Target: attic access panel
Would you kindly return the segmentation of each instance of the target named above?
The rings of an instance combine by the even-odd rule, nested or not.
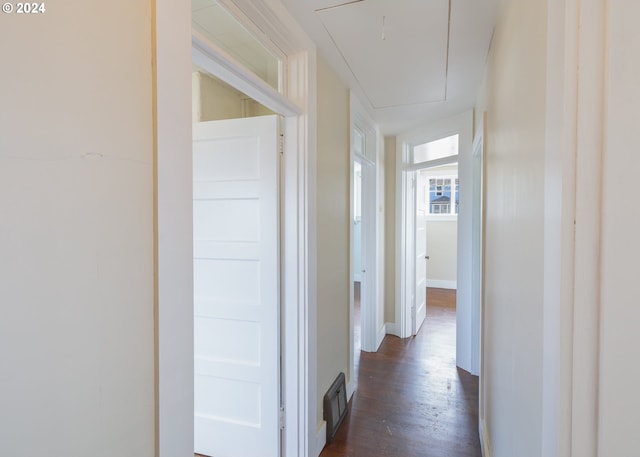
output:
[[[391,2],[387,0],[366,0],[316,11],[329,35],[375,109],[404,105],[445,101],[446,96],[449,35],[450,0],[398,0]]]

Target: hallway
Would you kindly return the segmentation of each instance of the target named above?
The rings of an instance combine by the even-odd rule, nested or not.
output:
[[[349,412],[334,441],[323,450],[320,457],[481,457],[478,433],[478,378],[455,367],[455,291],[440,289],[428,289],[428,303],[427,318],[417,337],[403,340],[393,336],[386,337],[377,353],[361,353],[359,370],[359,385],[350,404]]]

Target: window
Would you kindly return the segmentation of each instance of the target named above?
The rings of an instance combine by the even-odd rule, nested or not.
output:
[[[413,163],[415,164],[447,157],[453,156],[458,154],[458,147],[459,135],[457,134],[448,137],[422,144],[413,147]]]
[[[192,2],[192,28],[210,42],[229,54],[232,58],[249,70],[276,90],[282,93],[282,56],[277,56],[273,49],[267,48],[264,43],[258,40],[255,35],[245,28],[225,7],[215,0],[201,0]]]
[[[443,177],[433,177],[429,178],[428,214],[458,214],[459,198],[459,179],[454,176],[447,176]]]

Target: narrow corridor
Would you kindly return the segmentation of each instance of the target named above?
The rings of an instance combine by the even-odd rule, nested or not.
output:
[[[377,353],[361,353],[359,367],[359,385],[349,406],[349,412],[334,441],[323,450],[320,457],[481,457],[478,433],[478,379],[455,366],[455,291],[428,288],[428,301],[427,318],[416,338],[400,339],[393,336],[386,337]]]

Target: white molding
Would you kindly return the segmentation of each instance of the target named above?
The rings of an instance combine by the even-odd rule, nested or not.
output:
[[[398,327],[396,323],[387,322],[386,324],[385,322],[385,330],[386,334],[392,335],[400,337],[400,333],[398,329]]]
[[[452,290],[458,289],[457,288],[457,281],[453,280],[443,280],[431,279],[427,279],[426,283],[428,288],[453,289]]]
[[[411,299],[413,295],[409,289],[408,281],[411,274],[410,263],[405,253],[410,249],[407,245],[408,241],[406,234],[411,224],[406,223],[408,218],[413,216],[406,211],[409,196],[406,187],[410,185],[413,178],[405,171],[405,167],[409,162],[409,144],[399,135],[396,139],[396,310],[396,328],[399,337],[404,338],[411,336]]]
[[[598,411],[600,296],[600,207],[599,198],[602,194],[601,165],[605,110],[604,101],[606,59],[606,3],[602,0],[562,0],[548,3],[546,127],[545,166],[544,291],[542,407],[542,454],[551,457],[570,455],[594,457],[598,455]]]
[[[353,133],[356,128],[365,135],[365,146],[364,155],[355,153],[352,142],[349,146],[350,166],[349,180],[350,186],[349,203],[350,221],[354,220],[354,161],[360,162],[362,173],[362,234],[361,265],[364,273],[356,272],[354,268],[354,233],[353,224],[349,224],[350,256],[349,339],[349,353],[354,354],[354,305],[353,282],[360,281],[361,287],[361,350],[374,353],[379,348],[379,335],[377,329],[384,326],[382,322],[376,322],[378,314],[377,309],[379,300],[377,283],[384,280],[384,265],[379,265],[378,238],[382,233],[378,228],[379,223],[376,209],[378,205],[378,186],[385,184],[378,181],[378,169],[384,165],[379,162],[380,135],[377,126],[368,112],[364,108],[353,92],[350,92],[350,138],[354,137]],[[348,379],[353,380],[357,379],[353,357],[350,357]],[[350,383],[346,388],[350,396],[357,386]]]
[[[316,46],[291,15],[280,0],[218,0],[226,6],[230,4],[236,7],[245,16],[251,18],[251,24],[244,24],[265,46],[273,51],[279,51],[283,54],[289,56]]]
[[[491,457],[492,455],[491,449],[490,442],[485,421],[481,418],[479,421],[479,435],[481,447],[482,457]]]
[[[386,324],[383,324],[379,329],[377,333],[376,340],[376,351],[378,350],[380,346],[386,335]]]
[[[471,335],[470,372],[475,375],[481,376],[482,331],[483,327],[482,315],[483,303],[482,296],[483,292],[484,244],[484,197],[485,193],[484,186],[484,161],[486,113],[482,113],[478,120],[472,147],[471,170],[472,177],[471,218],[471,283],[469,289],[471,320]]]
[[[317,402],[316,269],[316,228],[315,211],[316,191],[315,177],[316,131],[316,61],[315,46],[279,2],[256,2],[241,0],[231,0],[226,4],[242,5],[244,25],[255,33],[255,24],[272,24],[260,30],[276,30],[280,43],[289,43],[286,67],[284,96],[240,65],[231,57],[196,34],[192,34],[192,57],[198,65],[276,112],[287,116],[284,121],[285,141],[282,170],[282,288],[282,309],[283,340],[290,342],[283,347],[284,383],[283,401],[287,408],[284,442],[285,454],[306,457],[314,453],[316,447]]]
[[[355,382],[354,384],[353,380],[350,380],[346,385],[346,389],[347,401],[350,401],[354,393],[355,393],[356,387]]]
[[[311,455],[317,457],[320,455],[326,444],[326,421],[323,420],[319,429],[316,434],[316,436],[313,453]]]
[[[192,141],[192,65],[190,52],[191,4],[186,2],[153,1],[155,54],[153,59],[155,83],[154,93],[155,179],[155,267],[155,348],[156,352],[155,419],[155,456],[168,457],[193,455],[194,417],[193,319],[192,190],[193,186],[191,157]]]
[[[247,95],[266,107],[285,116],[293,116],[302,114],[304,110],[295,103],[285,97],[267,83],[245,68],[239,63],[232,56],[193,29],[192,34],[192,59],[193,63]]]
[[[314,449],[312,451],[311,455],[314,457],[318,457],[324,448],[326,444],[326,421],[323,420],[320,425],[316,433],[314,445]]]
[[[574,269],[572,396],[572,454],[581,457],[595,457],[599,454],[599,407],[600,355],[601,239],[603,181],[602,172],[605,131],[605,71],[608,62],[605,55],[605,45],[608,38],[604,18],[608,16],[606,2],[601,0],[581,0],[579,10],[577,105],[576,153],[575,172],[575,194]]]

